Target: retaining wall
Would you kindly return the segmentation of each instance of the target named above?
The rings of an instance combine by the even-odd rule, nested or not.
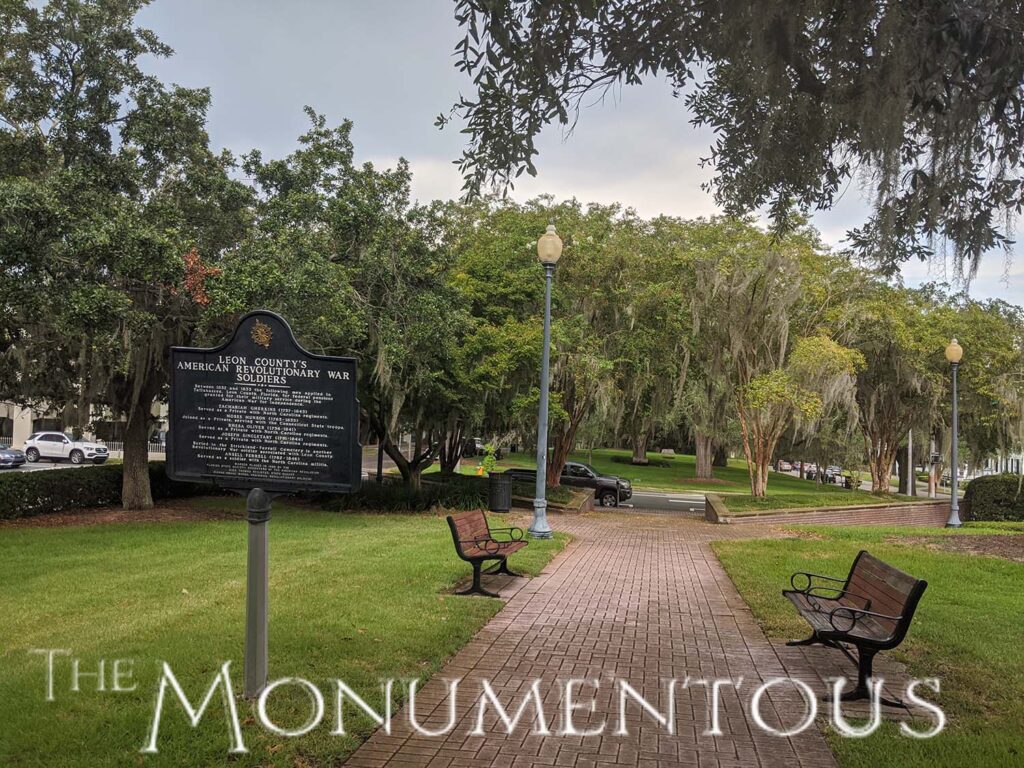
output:
[[[706,494],[706,520],[717,523],[738,524],[755,523],[792,524],[859,525],[881,525],[944,526],[949,516],[949,500],[853,506],[829,508],[786,509],[736,513],[728,512],[727,498],[714,494]]]

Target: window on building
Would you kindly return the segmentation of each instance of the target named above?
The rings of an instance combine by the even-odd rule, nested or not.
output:
[[[63,419],[51,417],[42,417],[33,419],[32,428],[34,432],[51,431],[61,432],[63,429]]]

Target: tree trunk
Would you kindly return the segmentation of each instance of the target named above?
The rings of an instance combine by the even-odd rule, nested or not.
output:
[[[555,435],[548,461],[546,481],[547,487],[556,487],[560,486],[561,471],[574,447],[577,430],[586,412],[582,409],[574,413],[565,429],[558,431]]]
[[[546,487],[551,488],[560,486],[561,469],[564,465],[572,448],[572,441],[566,438],[563,433],[558,433],[555,437],[548,459],[548,463],[546,469]]]
[[[714,444],[713,438],[709,435],[697,432],[695,436],[695,478],[700,479],[713,479],[713,466]]]
[[[430,465],[418,464],[415,466],[410,466],[408,476],[406,479],[406,483],[410,489],[417,492],[422,488],[422,473],[424,466],[428,466]]]
[[[423,453],[416,453],[411,460],[407,458],[401,453],[398,447],[389,437],[384,437],[384,450],[396,465],[403,479],[404,483],[415,490],[421,488],[421,475],[424,469],[428,468],[433,463],[433,459],[428,450]]]
[[[383,441],[384,451],[395,464],[405,482],[409,482],[410,470],[409,462],[396,444],[392,441],[388,435],[379,435],[379,439]]]
[[[417,491],[421,486],[421,472],[433,464],[434,458],[431,446],[432,431],[419,429],[415,433],[412,448],[412,455],[409,459],[402,453],[398,445],[394,443],[384,425],[378,421],[374,421],[374,428],[383,444],[385,453],[392,459],[399,471],[405,484]]]
[[[460,421],[456,420],[445,432],[440,443],[439,461],[440,465],[440,475],[450,477],[454,474],[462,455],[465,443],[464,436],[464,424]]]
[[[750,418],[741,399],[738,403],[738,416],[750,481],[751,493],[754,497],[765,497],[768,481],[768,470],[782,430],[782,426],[769,424],[765,425],[757,418]]]
[[[937,497],[937,485],[935,465],[930,465],[928,474],[927,491],[928,498],[933,499]]]
[[[752,445],[753,439],[748,429],[748,425],[746,415],[741,402],[738,409],[738,416],[740,422],[744,454],[746,460],[751,491],[751,495],[757,497],[764,496],[763,490],[759,491],[760,485],[759,483],[758,460]]]
[[[633,450],[631,463],[635,465],[647,465],[649,462],[647,456],[647,447],[649,439],[648,433],[644,433],[634,436],[632,442]]]
[[[879,449],[874,455],[870,456],[869,465],[872,478],[872,493],[888,493],[890,489],[889,485],[893,463],[895,459],[895,450],[883,449]]]
[[[714,457],[712,463],[712,467],[717,467],[724,468],[728,467],[728,453],[726,447],[723,445],[716,448],[714,452]]]
[[[909,488],[911,481],[911,474],[908,470],[905,452],[901,450],[897,453],[896,460],[898,483],[898,493],[906,495],[910,493]]]
[[[128,414],[124,437],[123,454],[122,507],[126,510],[139,510],[150,509],[154,506],[151,490],[149,473],[148,444],[152,399],[141,397],[139,401]]]

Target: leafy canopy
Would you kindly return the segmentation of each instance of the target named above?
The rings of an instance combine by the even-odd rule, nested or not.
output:
[[[456,46],[458,67],[472,77],[477,93],[456,103],[454,113],[464,118],[469,144],[460,161],[469,194],[493,184],[504,186],[523,173],[536,174],[536,136],[550,123],[572,127],[582,105],[613,88],[657,78],[668,81],[687,106],[692,124],[713,128],[716,139],[706,160],[718,171],[713,184],[717,200],[733,215],[767,205],[780,228],[790,223],[792,203],[803,209],[830,207],[852,181],[863,180],[872,193],[875,211],[864,225],[848,234],[858,250],[893,271],[906,259],[930,257],[937,242],[949,241],[960,263],[974,269],[985,250],[1010,244],[1008,215],[1019,212],[1024,198],[1021,169],[1024,140],[1024,17],[1016,0],[893,2],[883,0],[773,0],[756,4],[731,0],[684,4],[675,0],[555,0],[539,3],[528,0],[457,0],[455,15],[467,34]]]

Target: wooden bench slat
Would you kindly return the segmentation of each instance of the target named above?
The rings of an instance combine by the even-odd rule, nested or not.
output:
[[[518,532],[520,538],[508,540],[495,539],[491,531],[485,514],[481,509],[447,516],[456,551],[459,557],[473,565],[473,586],[467,591],[493,596],[498,596],[483,589],[480,582],[482,563],[491,560],[499,561],[500,567],[498,572],[517,575],[508,570],[507,561],[508,556],[526,547],[529,543],[521,539],[523,532],[519,529],[506,529],[508,533]]]
[[[812,637],[790,644],[803,645],[821,643],[842,648],[841,643],[852,643],[858,650],[858,679],[856,688],[843,698],[866,698],[869,694],[867,683],[871,676],[872,662],[875,653],[898,646],[905,636],[927,583],[888,564],[864,551],[860,551],[841,589],[836,588],[837,582],[815,584],[813,575],[802,573],[807,586],[782,591],[811,627]],[[791,583],[796,587],[798,573],[793,576]]]

